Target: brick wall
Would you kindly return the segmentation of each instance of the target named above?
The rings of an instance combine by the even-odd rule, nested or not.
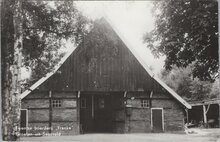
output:
[[[52,105],[50,109],[50,107],[49,101],[50,103],[49,92],[36,92],[34,93],[29,95],[25,98],[22,101],[22,109],[28,109],[28,129],[29,129],[28,133],[35,135],[70,135],[79,134],[79,122],[77,114],[77,103],[76,92],[70,92],[66,93],[62,92],[52,92],[52,96],[51,100],[56,99],[54,100],[58,99],[61,100],[61,107],[59,108],[53,108]],[[50,132],[49,128],[50,130],[51,128],[51,134]],[[51,111],[51,116],[50,114]]]
[[[184,117],[184,111],[182,107],[178,101],[173,98],[168,94],[160,94],[158,93],[153,95],[153,98],[151,102],[152,106],[148,108],[142,108],[141,105],[141,101],[143,98],[147,99],[151,99],[145,94],[141,94],[141,96],[139,96],[133,92],[134,93],[129,93],[129,97],[128,97],[126,102],[129,107],[125,109],[130,109],[130,111],[131,111],[129,115],[127,115],[125,123],[125,128],[126,132],[130,133],[131,132],[151,132],[152,130],[151,125],[151,108],[154,108],[163,108],[164,118],[164,130],[165,132],[172,131],[181,131],[184,129],[184,125],[183,121]]]

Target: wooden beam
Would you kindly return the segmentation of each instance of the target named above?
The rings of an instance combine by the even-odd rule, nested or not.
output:
[[[65,120],[61,121],[57,120],[59,121],[53,120],[52,123],[77,123],[79,121],[73,121]],[[50,123],[50,121],[30,121],[27,123]]]
[[[47,107],[43,108],[28,108],[28,110],[43,110],[50,109],[50,107]],[[59,108],[52,108],[55,109],[77,109],[77,107],[61,107]]]
[[[125,91],[124,94],[124,98],[128,97],[127,96],[127,91]]]
[[[220,104],[220,99],[211,99],[213,100],[199,101],[195,101],[190,103],[191,106],[199,106],[211,104]]]
[[[184,109],[186,113],[186,122],[188,126],[189,122],[188,109],[187,108]]]
[[[94,95],[92,95],[92,120],[94,120]]]
[[[44,107],[46,108],[26,108],[29,110],[42,110],[51,109],[48,107]]]
[[[150,94],[150,99],[149,101],[150,105],[150,109],[152,106],[152,101],[153,93],[153,89]]]
[[[76,97],[77,97],[77,109],[76,107],[77,111],[77,115],[76,118],[77,116],[77,120],[79,127],[79,134],[80,132],[80,126],[81,128],[80,123],[80,96],[81,92],[79,90]]]
[[[49,102],[49,125],[50,129],[52,126],[52,92],[50,89],[49,94],[49,99],[50,97]],[[49,133],[51,133],[51,128],[49,131]]]
[[[81,93],[82,92],[78,91],[77,96],[77,98],[80,98]]]
[[[37,99],[42,100],[49,100],[51,98],[47,97],[48,98],[44,97],[46,98],[25,98],[22,100],[39,100]],[[53,97],[53,99],[77,99],[77,97]]]
[[[219,129],[220,127],[220,103],[218,104],[219,108],[218,106],[219,111],[218,124]]]
[[[206,105],[203,105],[203,114],[204,120],[204,124],[207,125],[207,114],[210,107],[210,103],[206,109]]]

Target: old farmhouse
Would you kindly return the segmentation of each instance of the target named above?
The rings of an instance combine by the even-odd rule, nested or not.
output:
[[[144,60],[138,56],[133,47],[129,43],[118,30],[114,27],[106,20],[103,18],[96,21],[92,29],[87,36],[84,37],[82,42],[74,51],[67,55],[61,66],[54,71],[38,81],[20,96],[22,104],[21,109],[21,127],[26,129],[21,129],[21,133],[59,133],[63,135],[70,135],[82,133],[121,133],[144,132],[156,132],[179,131],[184,130],[184,124],[185,112],[192,107],[151,72],[148,68]]]

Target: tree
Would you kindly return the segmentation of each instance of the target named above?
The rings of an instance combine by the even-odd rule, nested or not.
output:
[[[219,82],[219,78],[217,78],[213,84],[212,86],[210,96],[211,94],[210,98],[216,98],[216,97],[220,98],[219,93],[219,85],[220,87]]]
[[[31,69],[36,76],[31,83],[44,75],[54,67],[63,55],[58,52],[61,47],[64,47],[63,43],[68,40],[70,40],[76,44],[80,43],[81,39],[87,32],[89,21],[84,17],[76,9],[73,1],[58,1],[47,4],[50,2],[36,1],[8,0],[3,0],[1,3],[1,35],[2,79],[2,109],[3,121],[2,125],[3,135],[3,139],[9,141],[17,139],[15,134],[17,126],[19,126],[19,112],[20,104],[17,95],[21,93],[21,82],[20,77],[21,73],[20,71],[21,67],[26,67]]]
[[[75,45],[79,44],[83,36],[88,33],[87,27],[92,23],[86,18],[77,10],[73,1],[65,1],[51,2],[52,6],[48,5],[48,2],[38,2],[30,1],[23,4],[23,9],[25,16],[23,24],[24,28],[24,48],[23,53],[25,56],[24,62],[24,66],[30,67],[32,71],[32,75],[31,79],[28,84],[32,84],[40,78],[47,73],[52,71],[57,64],[64,55],[63,53],[58,50],[65,47],[65,41],[71,40]]]
[[[219,83],[218,79],[213,83],[212,83],[208,81],[202,81],[198,78],[193,78],[192,75],[192,71],[194,70],[190,67],[194,65],[191,65],[185,68],[172,67],[172,71],[162,70],[160,77],[164,82],[174,90],[181,96],[185,99],[189,101],[190,101],[197,100],[195,101],[201,100],[217,98],[218,97],[219,89]]]
[[[18,126],[19,122],[19,99],[18,101],[17,96],[19,93],[21,88],[20,87],[20,75],[21,75],[20,71],[22,58],[23,40],[23,36],[22,21],[23,19],[21,5],[22,1],[16,0],[15,0],[10,8],[12,8],[9,13],[5,12],[4,10],[1,16],[7,16],[7,14],[12,14],[11,15],[10,19],[4,19],[10,21],[10,26],[14,27],[13,28],[13,33],[9,34],[10,30],[8,27],[5,34],[6,34],[5,40],[1,41],[3,42],[2,50],[5,55],[8,55],[6,59],[3,56],[3,71],[2,69],[3,75],[3,83],[2,102],[3,117],[2,115],[3,123],[3,139],[6,140],[16,140],[15,127]],[[12,48],[13,50],[13,54],[12,52],[9,56],[9,50],[3,50],[7,48]],[[2,7],[7,5],[7,7],[9,3],[6,2],[1,5]],[[11,58],[10,62],[4,62],[7,58]],[[14,41],[9,44],[5,43],[13,39],[13,40]]]
[[[160,57],[158,56],[164,55],[166,56],[165,63],[165,69],[170,70],[174,64],[178,67],[185,67],[194,62],[193,73],[194,77],[197,77],[202,80],[208,80],[214,81],[215,79],[216,73],[218,73],[218,32],[218,4],[217,0],[167,0],[155,2],[153,11],[155,18],[155,28],[152,32],[148,33],[144,36],[144,40],[147,45],[147,47],[151,49],[155,56]]]
[[[162,70],[160,77],[166,84],[174,90],[181,96],[186,99],[188,99],[192,98],[192,95],[191,95],[189,86],[191,85],[192,79],[190,75],[191,71],[189,67],[187,68],[183,68],[173,67],[172,71]]]

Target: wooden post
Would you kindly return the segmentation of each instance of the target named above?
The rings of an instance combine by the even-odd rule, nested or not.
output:
[[[152,106],[152,101],[153,93],[153,89],[150,94],[150,109]]]
[[[49,91],[49,126],[50,130],[49,128],[49,133],[53,132],[51,131],[52,127],[52,91]]]
[[[94,95],[92,95],[92,120],[94,120]]]
[[[187,126],[189,123],[189,121],[188,110],[189,109],[185,108],[186,116],[186,120]]]
[[[204,104],[203,106],[203,112],[204,124],[207,124],[207,119],[206,112],[206,108]]]
[[[218,109],[219,112],[218,123],[218,125],[219,129],[220,127],[220,103],[218,104],[219,108],[218,107],[219,111]]]
[[[79,90],[76,97],[77,101],[76,99],[77,107],[77,117],[76,115],[78,124],[79,129],[79,133],[83,133],[81,124],[80,123],[80,92]]]
[[[124,130],[125,134],[127,132],[129,132],[129,127],[127,118],[126,111],[127,100],[126,99],[127,95],[127,91],[125,91],[123,96],[124,108],[124,115],[125,113],[124,118],[125,116],[124,121],[125,121]]]
[[[203,111],[204,123],[205,126],[208,126],[207,121],[207,113],[210,107],[210,105],[209,103],[207,110],[205,105],[204,103],[203,107]]]

